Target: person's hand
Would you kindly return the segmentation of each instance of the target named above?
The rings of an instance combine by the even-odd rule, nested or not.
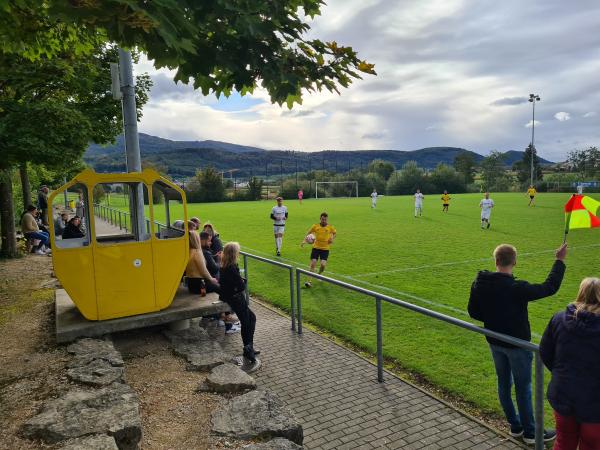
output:
[[[332,244],[333,242],[333,238],[329,238],[328,241],[329,244]]]
[[[567,243],[563,243],[557,250],[555,254],[557,260],[564,261],[566,257],[567,253]]]

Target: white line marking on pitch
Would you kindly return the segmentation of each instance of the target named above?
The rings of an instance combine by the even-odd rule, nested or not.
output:
[[[493,261],[492,257],[466,260],[449,262],[432,264],[413,267],[393,269],[384,271],[356,274],[352,277],[359,278],[388,274],[419,270],[440,267],[480,262]],[[519,257],[540,255],[547,253],[552,253],[556,251],[554,248],[550,250],[546,250],[535,252],[519,253]],[[600,244],[591,244],[589,245],[571,247],[570,250],[600,247]]]

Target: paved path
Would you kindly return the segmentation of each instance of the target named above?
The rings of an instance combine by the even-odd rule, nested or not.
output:
[[[301,337],[290,331],[290,320],[275,313],[253,301],[252,307],[257,316],[255,346],[263,351],[260,357],[264,365],[255,376],[260,387],[271,389],[291,407],[303,424],[305,436],[305,449],[523,449],[512,441],[493,432],[419,390],[386,373],[386,382],[381,384],[376,381],[376,367],[353,353],[306,329]],[[232,350],[241,350],[241,340],[238,335],[222,337],[223,345]]]

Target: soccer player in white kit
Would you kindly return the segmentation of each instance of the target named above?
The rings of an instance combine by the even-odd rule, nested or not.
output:
[[[494,206],[494,201],[489,198],[489,194],[487,191],[485,194],[485,198],[480,201],[481,215],[481,228],[484,229],[485,222],[487,224],[487,228],[490,229],[490,220],[491,210]]]
[[[415,195],[414,193],[415,201],[415,217],[416,219],[417,215],[422,216],[422,211],[424,195],[421,193],[419,189],[417,189]]]
[[[274,229],[274,234],[276,246],[276,255],[281,257],[281,252],[284,230],[285,232],[285,224],[288,218],[288,214],[287,207],[283,205],[283,197],[276,197],[277,205],[273,207],[270,216],[273,221]]]
[[[378,196],[376,189],[374,189],[371,195],[372,203],[372,208],[375,208],[377,203],[377,194]]]

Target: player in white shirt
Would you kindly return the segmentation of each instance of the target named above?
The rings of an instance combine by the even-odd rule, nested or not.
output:
[[[287,220],[288,216],[288,211],[286,206],[283,206],[283,197],[276,197],[277,205],[273,207],[270,216],[273,221],[274,229],[274,234],[276,246],[276,255],[279,256],[281,255],[281,251],[284,231],[285,231],[285,224]]]
[[[484,229],[484,226],[487,222],[487,228],[490,229],[490,220],[491,210],[494,206],[494,201],[489,198],[489,194],[487,191],[485,194],[485,198],[480,201],[481,215],[481,228]]]
[[[372,203],[372,208],[375,208],[377,203],[377,197],[378,195],[376,189],[374,189],[371,195]]]
[[[422,211],[424,195],[421,193],[419,189],[417,189],[415,195],[414,193],[415,203],[415,219],[417,216],[422,216]]]

